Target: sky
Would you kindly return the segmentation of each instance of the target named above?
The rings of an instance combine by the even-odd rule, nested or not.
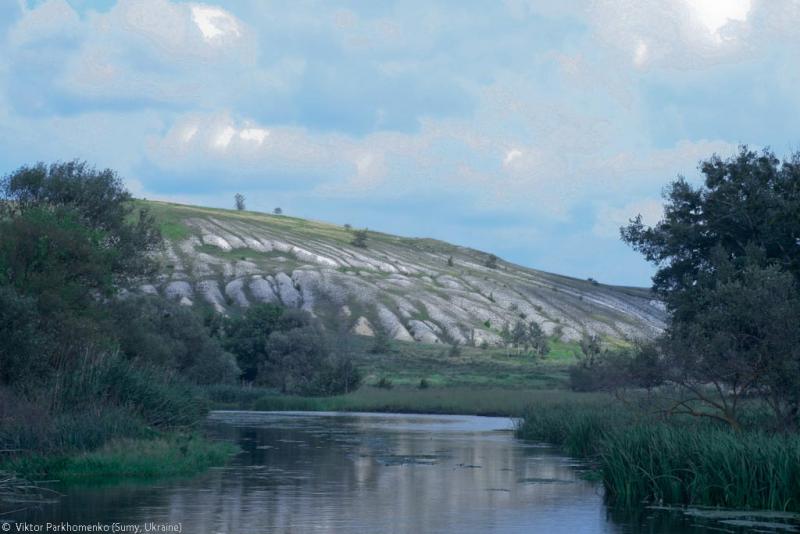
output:
[[[529,267],[614,284],[648,285],[655,268],[619,240],[619,227],[639,213],[650,225],[660,219],[663,187],[680,175],[698,183],[698,162],[714,154],[730,157],[741,143],[785,155],[798,149],[800,116],[800,0],[698,0],[314,1],[216,0],[200,3],[165,0],[1,0],[0,5],[0,174],[27,164],[77,159],[116,170],[136,197],[231,208],[235,193],[245,194],[248,210],[269,211],[280,206],[286,214],[417,237],[431,237],[480,249]]]

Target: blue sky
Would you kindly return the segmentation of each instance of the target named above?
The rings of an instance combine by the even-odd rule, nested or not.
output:
[[[697,162],[713,154],[731,155],[739,144],[770,148],[782,155],[797,149],[800,118],[800,3],[792,0],[551,0],[463,1],[298,1],[230,0],[199,3],[164,0],[11,0],[0,3],[0,166],[5,174],[26,163],[78,158],[117,170],[137,196],[224,207],[232,206],[234,193],[244,193],[249,209],[269,211],[279,205],[289,214],[412,236],[434,237],[485,250],[530,267],[617,284],[647,285],[654,269],[618,240],[618,227],[640,212],[649,223],[659,219],[662,186],[680,174],[697,181]]]

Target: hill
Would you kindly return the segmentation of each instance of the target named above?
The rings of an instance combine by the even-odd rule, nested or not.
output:
[[[663,328],[664,308],[647,289],[606,285],[534,270],[498,259],[494,267],[488,253],[431,239],[409,238],[369,231],[365,249],[353,245],[354,232],[341,226],[281,215],[208,208],[151,201],[139,201],[148,206],[160,224],[166,243],[159,277],[139,286],[143,293],[158,293],[188,305],[203,302],[226,314],[256,302],[274,302],[307,310],[327,323],[363,335],[372,335],[380,329],[396,340],[481,346],[501,344],[500,330],[520,319],[537,321],[550,334],[560,330],[565,340],[579,339],[583,331],[613,340],[649,337]]]

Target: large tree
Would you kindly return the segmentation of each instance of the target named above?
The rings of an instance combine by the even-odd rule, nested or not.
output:
[[[161,235],[153,218],[146,208],[137,207],[119,177],[110,169],[98,170],[78,160],[72,162],[24,166],[0,180],[0,215],[5,222],[25,226],[29,223],[40,228],[64,226],[64,233],[71,231],[82,234],[75,239],[91,244],[95,254],[102,255],[108,271],[114,282],[123,282],[142,275],[152,274],[156,267],[151,255],[161,244]],[[40,238],[37,242],[46,247],[46,238]]]
[[[715,156],[699,165],[705,181],[696,187],[680,177],[665,190],[665,217],[653,227],[644,225],[639,215],[621,230],[622,239],[659,267],[653,279],[655,291],[663,298],[669,310],[669,325],[661,344],[671,381],[680,385],[685,394],[676,405],[676,411],[716,417],[738,427],[739,400],[750,395],[760,395],[769,402],[782,426],[796,426],[800,399],[800,293],[800,152],[782,162],[771,151],[756,152],[743,147],[735,157],[725,159]]]
[[[659,267],[654,280],[654,288],[664,299],[677,320],[690,320],[696,312],[689,295],[700,288],[698,282],[714,285],[717,259],[723,257],[738,271],[755,261],[762,266],[773,265],[792,273],[800,282],[800,151],[782,162],[770,151],[757,152],[742,147],[736,157],[725,159],[715,156],[699,164],[705,183],[695,187],[680,177],[665,189],[665,209],[663,219],[653,227],[645,226],[639,215],[621,230],[622,239]]]

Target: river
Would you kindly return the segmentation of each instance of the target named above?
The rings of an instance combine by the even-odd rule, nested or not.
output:
[[[290,412],[212,412],[207,429],[214,438],[237,442],[243,451],[228,465],[192,478],[149,483],[65,488],[63,497],[21,513],[12,519],[38,524],[51,523],[154,526],[168,528],[178,525],[183,533],[302,533],[306,532],[405,533],[473,533],[494,532],[558,533],[713,532],[739,532],[734,524],[720,525],[717,518],[644,508],[633,512],[614,511],[604,504],[602,485],[580,477],[586,466],[549,446],[515,440],[512,421],[505,418],[427,415],[312,413]]]

